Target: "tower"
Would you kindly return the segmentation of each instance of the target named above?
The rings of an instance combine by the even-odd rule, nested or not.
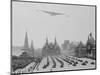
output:
[[[88,56],[91,56],[93,51],[93,47],[94,49],[95,47],[95,41],[93,37],[91,32],[88,36],[87,45],[87,52]],[[95,53],[95,48],[94,50]]]
[[[27,31],[25,35],[24,47],[25,49],[29,49],[28,38]]]
[[[48,45],[48,37],[46,37],[46,45]]]
[[[33,43],[33,39],[31,42],[31,49],[34,50]]]
[[[90,33],[88,37],[88,42],[92,44],[93,42],[94,44],[94,39],[92,35],[92,33]]]
[[[55,36],[55,40],[54,44],[57,45],[56,37]]]
[[[34,57],[34,50],[33,43],[33,39],[31,42],[31,46],[30,51],[31,49],[30,53],[31,51],[30,56]]]

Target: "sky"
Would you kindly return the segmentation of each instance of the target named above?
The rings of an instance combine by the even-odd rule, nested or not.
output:
[[[86,43],[89,33],[92,32],[93,34],[93,38],[95,35],[95,7],[83,6],[67,5],[53,4],[37,3],[19,2],[13,2],[12,5],[12,42],[13,46],[23,46],[24,44],[25,34],[27,31],[28,37],[29,45],[31,44],[31,40],[33,40],[34,46],[36,48],[42,48],[45,43],[46,39],[46,37],[48,37],[49,42],[54,42],[55,36],[59,45],[60,45],[65,41],[63,40],[68,40],[76,42],[83,41],[81,42]],[[53,12],[62,13],[65,15],[58,15],[52,16],[47,13],[41,11],[42,10],[49,11]]]

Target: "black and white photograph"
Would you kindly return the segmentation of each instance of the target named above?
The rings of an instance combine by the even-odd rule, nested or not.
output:
[[[66,71],[87,70],[92,70],[96,69],[96,6],[94,5],[80,5],[74,4],[60,3],[56,3],[28,1],[22,1],[12,0],[11,9],[11,73],[12,75],[17,74],[31,74],[35,73],[54,72]]]

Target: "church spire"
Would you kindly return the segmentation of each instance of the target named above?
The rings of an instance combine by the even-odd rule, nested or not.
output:
[[[55,46],[57,44],[56,37],[55,38]]]
[[[32,57],[34,57],[34,50],[33,43],[33,39],[31,42],[31,45]]]
[[[26,31],[25,37],[24,46],[25,49],[29,48],[28,40],[28,36]]]
[[[48,37],[46,37],[46,43],[48,46]]]
[[[33,39],[31,42],[31,49],[34,50],[33,43]]]

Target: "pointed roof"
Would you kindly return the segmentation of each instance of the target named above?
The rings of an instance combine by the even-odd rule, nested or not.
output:
[[[55,44],[57,44],[56,37],[55,38]]]
[[[31,42],[31,49],[34,49],[33,44],[33,39]]]
[[[28,40],[28,36],[26,31],[25,37],[24,46],[24,48],[29,48]]]
[[[46,37],[46,44],[48,44],[48,37]]]

